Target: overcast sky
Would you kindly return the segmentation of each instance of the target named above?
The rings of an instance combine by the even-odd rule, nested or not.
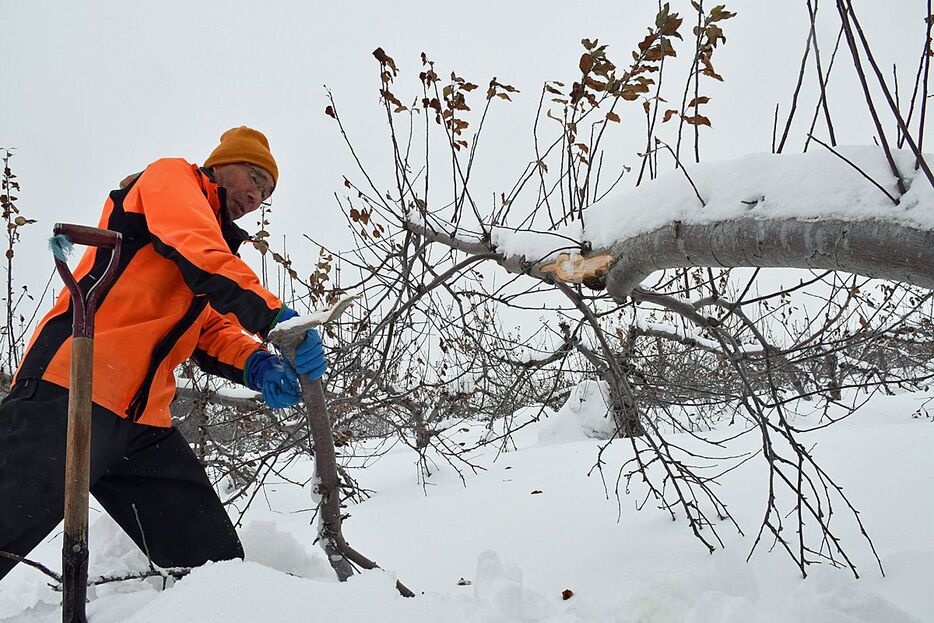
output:
[[[300,273],[310,273],[317,249],[296,235],[304,231],[341,249],[348,241],[332,194],[342,191],[341,174],[359,180],[333,121],[324,115],[326,85],[333,91],[343,118],[368,164],[380,180],[392,174],[384,117],[377,98],[377,64],[370,53],[379,45],[394,57],[402,73],[394,91],[407,102],[418,93],[419,54],[426,51],[443,77],[452,71],[484,86],[493,75],[521,89],[512,104],[496,105],[478,156],[477,181],[492,191],[508,190],[531,156],[531,126],[541,84],[545,79],[574,80],[583,36],[610,44],[610,56],[622,66],[657,11],[657,1],[622,0],[579,3],[546,1],[434,3],[405,1],[340,3],[254,1],[66,2],[0,0],[0,28],[4,44],[0,146],[17,148],[12,165],[23,187],[17,204],[24,214],[41,222],[26,230],[20,256],[30,256],[15,272],[34,289],[41,287],[53,264],[44,242],[56,220],[96,224],[106,194],[121,178],[160,157],[179,156],[200,163],[213,148],[224,129],[247,124],[266,132],[280,167],[280,183],[274,198],[274,237],[286,233]],[[726,82],[707,87],[713,129],[704,128],[702,155],[715,160],[769,150],[775,103],[786,112],[807,34],[807,14],[803,1],[740,0],[726,4],[739,15],[723,25],[728,39],[714,60]],[[925,2],[918,0],[857,0],[856,7],[887,73],[897,62],[903,93],[910,88],[922,43]],[[871,143],[873,134],[850,68],[841,68],[833,79],[830,103],[844,143]],[[625,110],[617,142],[620,159],[635,164],[642,109],[637,105]],[[839,23],[831,1],[820,0],[822,53],[828,58]],[[809,119],[815,101],[813,88],[804,96],[793,143],[786,151],[801,151],[804,120]],[[672,10],[690,13],[690,2],[672,1]],[[241,224],[254,231],[255,219],[246,217]],[[671,87],[681,80],[674,71]]]

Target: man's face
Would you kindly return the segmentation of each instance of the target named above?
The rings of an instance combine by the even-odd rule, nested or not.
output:
[[[226,190],[226,199],[227,211],[232,220],[236,220],[256,210],[261,204],[269,198],[274,188],[274,183],[271,175],[263,169],[248,163],[235,163],[215,166],[214,171],[216,182]]]

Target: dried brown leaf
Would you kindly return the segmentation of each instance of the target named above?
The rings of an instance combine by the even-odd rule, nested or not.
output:
[[[591,71],[594,65],[594,60],[593,56],[589,53],[584,53],[581,57],[579,63],[579,67],[582,73],[586,75]]]
[[[684,122],[692,125],[701,125],[711,127],[711,123],[709,119],[702,115],[695,115],[693,116],[683,116],[682,118]]]

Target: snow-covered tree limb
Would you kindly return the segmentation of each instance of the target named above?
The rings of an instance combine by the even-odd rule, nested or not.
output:
[[[881,220],[843,220],[839,219],[808,221],[797,219],[772,220],[745,218],[704,224],[674,222],[650,232],[621,240],[608,249],[595,249],[594,254],[609,251],[615,259],[611,269],[591,283],[603,285],[611,297],[622,303],[653,272],[667,269],[693,267],[778,267],[842,271],[934,289],[934,232]],[[490,242],[461,240],[421,225],[409,224],[409,229],[429,240],[469,254],[487,254],[508,272],[525,275],[552,283],[557,277],[542,271],[551,261],[532,262],[523,256],[500,253]]]

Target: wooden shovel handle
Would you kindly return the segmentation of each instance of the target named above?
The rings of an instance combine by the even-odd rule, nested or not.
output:
[[[88,552],[88,511],[92,392],[94,315],[99,298],[115,279],[120,259],[121,234],[113,231],[79,225],[58,223],[53,229],[54,235],[65,235],[71,243],[111,249],[110,260],[102,275],[87,274],[82,280],[88,289],[85,293],[65,262],[56,257],[55,264],[72,297],[73,325],[66,450],[64,527],[62,564],[63,568],[63,622],[68,623],[87,623],[85,604],[87,593]]]
[[[53,229],[53,235],[65,235],[72,243],[95,247],[108,248],[112,250],[109,262],[103,273],[85,294],[65,262],[56,258],[55,263],[60,274],[73,299],[73,336],[93,338],[94,329],[94,316],[99,298],[115,279],[120,259],[122,236],[119,232],[74,224],[57,223]]]
[[[69,393],[65,476],[64,523],[62,558],[63,582],[63,623],[86,623],[85,603],[87,595],[88,559],[88,517],[90,472],[93,347],[93,339],[89,337],[74,337],[72,341],[70,386]]]
[[[56,223],[52,230],[54,235],[66,235],[72,243],[88,246],[108,248],[114,249],[120,245],[122,237],[120,233],[110,230],[75,224],[60,223]]]

